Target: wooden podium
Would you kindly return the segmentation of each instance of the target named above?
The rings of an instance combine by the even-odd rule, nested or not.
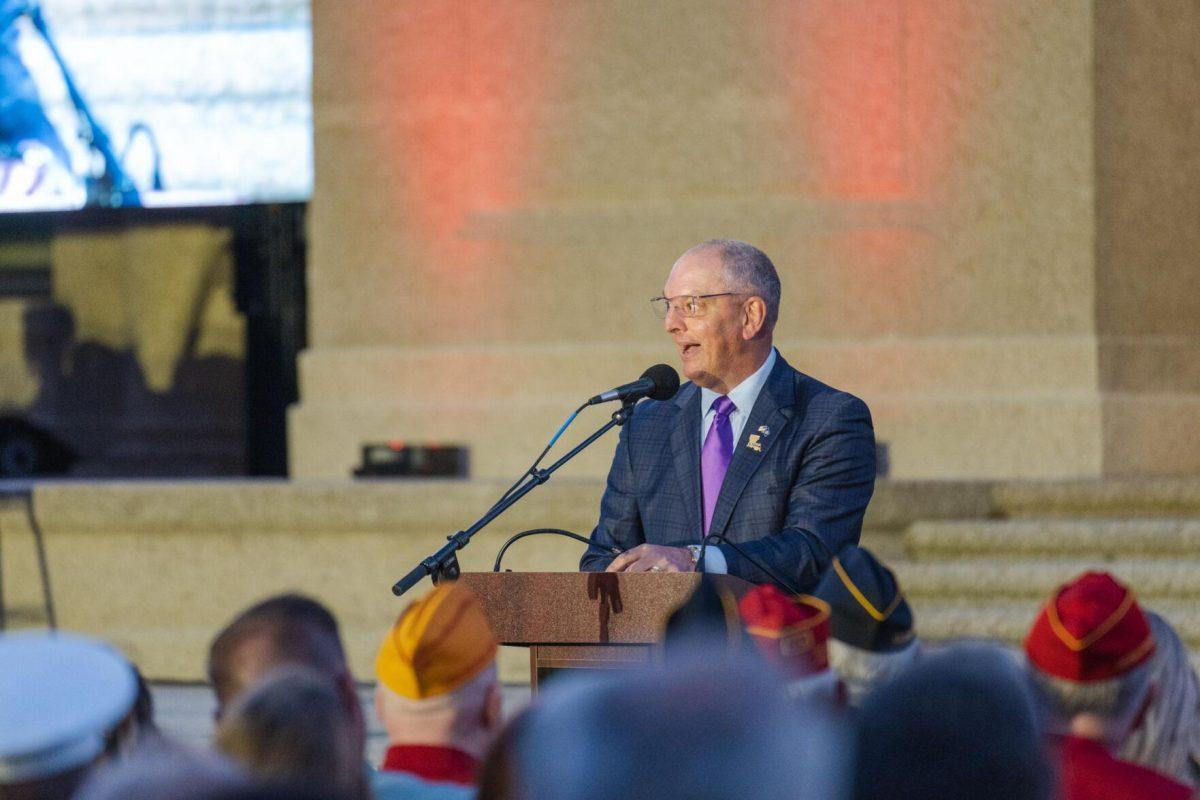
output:
[[[551,573],[463,573],[458,580],[477,595],[499,643],[530,648],[530,679],[533,692],[551,671],[563,669],[609,669],[627,667],[650,660],[652,648],[660,641],[667,618],[690,596],[702,577],[694,573]],[[728,575],[708,576],[740,598],[753,584]]]

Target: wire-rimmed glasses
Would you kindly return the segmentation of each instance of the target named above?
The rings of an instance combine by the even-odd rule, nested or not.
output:
[[[673,308],[683,316],[689,318],[703,315],[706,308],[705,300],[712,298],[737,295],[742,293],[732,292],[724,292],[699,295],[682,295],[668,298],[661,296],[652,298],[650,302],[657,317],[664,320]]]

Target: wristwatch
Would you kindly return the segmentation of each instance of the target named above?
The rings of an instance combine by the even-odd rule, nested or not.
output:
[[[694,572],[696,568],[701,555],[702,549],[701,545],[692,544],[686,546],[691,556],[691,566]]]

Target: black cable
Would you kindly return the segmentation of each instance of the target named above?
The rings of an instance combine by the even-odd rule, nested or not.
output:
[[[538,528],[521,532],[509,538],[502,546],[498,552],[493,568],[493,572],[499,572],[503,556],[511,545],[520,539],[529,536],[541,534],[553,534],[565,536],[591,546],[592,542],[587,538],[572,532],[556,528]],[[622,551],[616,547],[608,547],[604,548],[614,555],[619,555]]]
[[[706,545],[708,541],[719,540],[728,545],[740,555],[767,575],[781,588],[794,595],[805,594],[786,581],[776,573],[757,560],[751,557],[738,546],[723,535],[712,533],[705,537],[702,547]],[[697,565],[697,571],[702,571],[699,559]],[[701,549],[701,558],[705,551]]]

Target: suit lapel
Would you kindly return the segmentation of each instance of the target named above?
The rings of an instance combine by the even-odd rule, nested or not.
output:
[[[723,533],[741,494],[774,445],[782,436],[794,412],[795,396],[792,369],[779,355],[772,370],[735,445],[731,463],[723,483],[713,515],[709,533]],[[758,449],[748,446],[753,436]],[[765,425],[767,433],[759,431]]]
[[[698,386],[689,383],[677,395],[673,402],[679,407],[671,434],[671,444],[676,475],[686,511],[688,529],[696,531],[698,538],[702,530],[701,487],[700,476],[700,392]]]

